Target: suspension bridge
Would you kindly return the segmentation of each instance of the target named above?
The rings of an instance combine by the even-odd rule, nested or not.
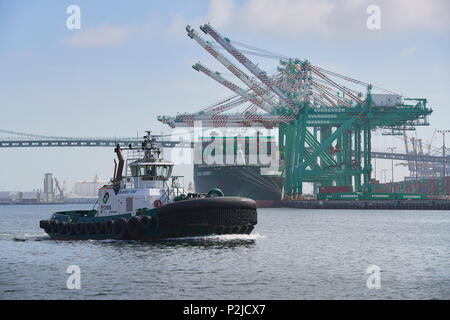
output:
[[[0,129],[0,148],[34,148],[57,147],[115,147],[118,143],[122,148],[131,145],[134,147],[141,145],[142,139],[135,137],[136,138],[114,137],[110,138],[106,137],[74,137],[50,136],[35,134],[12,131]],[[372,151],[372,157],[378,159],[410,161],[443,163],[443,156],[416,153],[396,153],[380,151]],[[161,145],[165,148],[194,148],[195,143],[191,142],[172,140],[160,140]],[[450,165],[450,156],[448,156],[445,161]]]

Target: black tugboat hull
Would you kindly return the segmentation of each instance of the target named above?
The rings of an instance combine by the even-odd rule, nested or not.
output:
[[[41,221],[40,226],[52,239],[63,240],[116,239],[127,240],[131,239],[136,240],[148,241],[161,239],[187,237],[204,236],[218,234],[250,234],[257,223],[257,213],[255,201],[247,198],[233,197],[211,197],[173,202],[158,208],[139,210],[135,215],[129,214],[101,217],[97,217],[93,211],[71,211],[54,213],[50,220]]]

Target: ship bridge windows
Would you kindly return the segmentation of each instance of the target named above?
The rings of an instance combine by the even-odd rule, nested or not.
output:
[[[166,180],[170,177],[172,170],[172,165],[157,165],[156,168],[156,176],[158,180]]]
[[[168,180],[171,174],[173,165],[161,165],[142,165],[130,166],[131,172],[133,177],[142,177],[143,180]]]
[[[132,177],[138,177],[139,175],[139,167],[137,166],[130,166],[131,173]]]

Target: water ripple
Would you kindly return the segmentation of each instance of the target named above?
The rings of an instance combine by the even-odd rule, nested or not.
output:
[[[75,210],[76,206],[0,206],[0,299],[449,299],[450,277],[450,213],[443,211],[373,211],[265,209],[259,210],[258,223],[252,235],[215,235],[204,237],[190,237],[151,242],[107,240],[71,241],[53,241],[39,229],[39,220],[48,218],[54,210]],[[81,290],[68,290],[66,286],[68,265],[78,265],[81,270]],[[369,290],[366,285],[368,275],[365,271],[370,264],[381,267],[381,289]]]

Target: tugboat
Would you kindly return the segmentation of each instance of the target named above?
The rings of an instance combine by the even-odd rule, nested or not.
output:
[[[40,226],[52,239],[61,240],[113,239],[146,241],[173,238],[228,234],[250,234],[257,222],[256,204],[254,200],[240,197],[225,197],[220,189],[213,188],[207,193],[187,193],[177,177],[172,175],[173,163],[163,160],[160,145],[150,131],[146,131],[141,147],[135,148],[130,145],[122,149],[118,144],[114,149],[118,159],[118,164],[115,159],[114,176],[108,184],[99,189],[97,202],[92,210],[83,210],[55,212],[49,220],[40,220]],[[125,163],[122,150],[128,150],[128,155]],[[127,169],[123,176],[124,164]]]

